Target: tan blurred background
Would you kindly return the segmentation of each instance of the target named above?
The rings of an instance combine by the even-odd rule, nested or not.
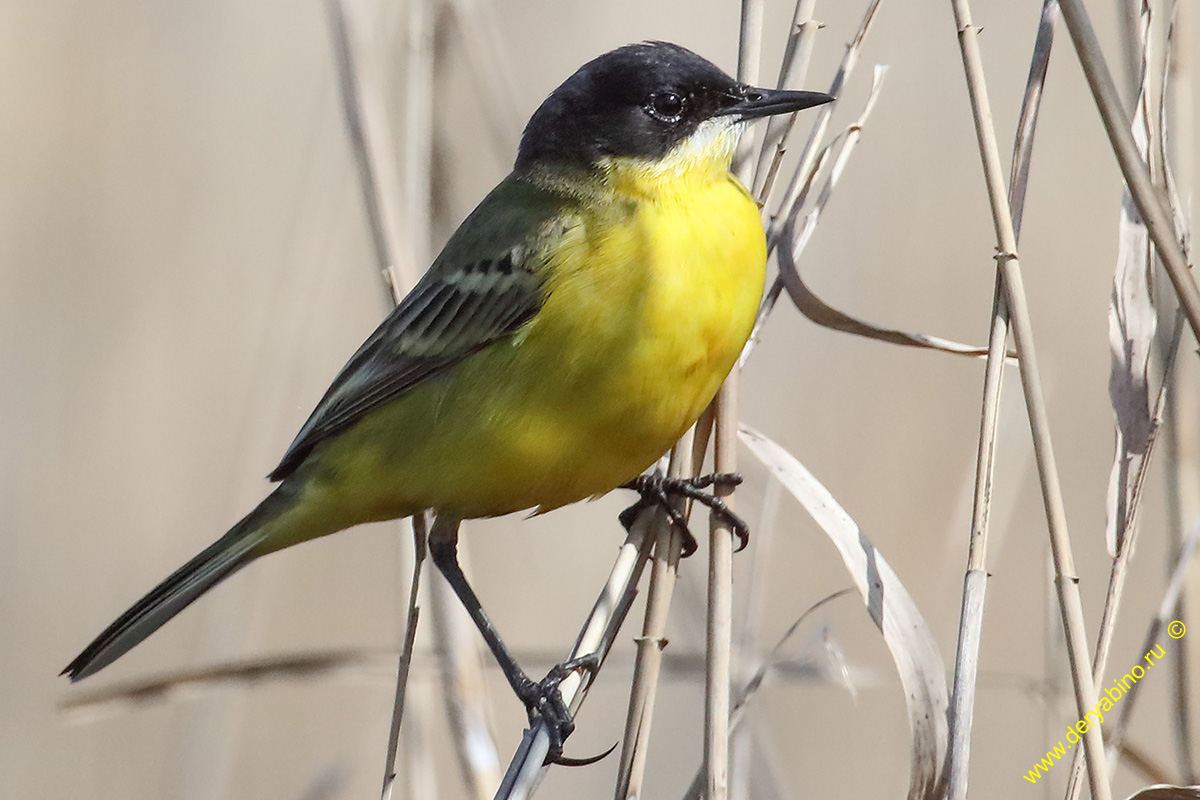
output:
[[[229,580],[100,677],[73,688],[56,672],[116,614],[240,517],[266,492],[264,479],[340,365],[382,317],[385,308],[341,114],[326,9],[318,2],[0,2],[0,798],[371,798],[378,792],[394,680],[382,662],[316,679],[194,690],[166,701],[67,713],[61,704],[93,688],[238,659],[332,650],[395,648],[407,584],[408,534],[396,525],[372,526],[278,554]],[[977,434],[983,362],[887,346],[815,328],[783,301],[745,373],[743,418],[790,448],[831,490],[885,554],[914,596],[952,669]],[[876,62],[892,66],[881,100],[802,265],[812,286],[834,304],[878,323],[979,343],[985,338],[992,293],[992,233],[949,3],[885,3],[835,123],[856,117]],[[1064,30],[1059,29],[1035,156],[1021,249],[1092,642],[1108,570],[1103,540],[1105,492],[1112,447],[1106,320],[1120,190],[1119,177]],[[1023,777],[1075,717],[1041,702],[1041,681],[1065,681],[1046,575],[1046,532],[1015,371],[1004,396],[988,606],[971,768],[974,798],[1061,797],[1066,765],[1033,787]],[[802,663],[825,664],[823,635],[837,641],[858,680],[858,696],[824,681],[772,681],[753,702],[754,797],[901,797],[907,784],[908,739],[902,694],[879,636],[854,597],[831,604],[787,652]],[[474,525],[467,537],[478,589],[501,630],[522,653],[565,654],[617,551],[619,496],[529,521],[513,518]],[[518,78],[513,120],[524,120],[550,90],[585,60],[623,43],[655,37],[679,42],[734,70],[737,4],[498,2],[496,31]],[[491,145],[457,15],[474,13],[466,2],[443,5],[437,25],[435,249],[512,161]],[[812,603],[849,583],[833,549],[798,507],[785,499],[768,562],[762,640],[772,642]],[[1000,139],[1008,153],[1041,3],[984,0],[974,3]],[[696,678],[672,677],[660,692],[646,795],[680,797],[699,762],[703,695]],[[1123,670],[1140,658],[1141,636],[1163,590],[1166,546],[1160,470],[1155,471],[1111,665]],[[620,738],[639,603],[567,749],[588,756]],[[412,723],[430,737],[438,796],[463,797],[431,668],[416,672]],[[397,132],[403,130],[405,8],[360,0],[381,44]],[[1131,738],[1176,775],[1167,714],[1169,671],[1151,671]],[[684,564],[671,627],[671,653],[698,653],[703,643],[703,553]],[[866,3],[824,2],[809,87],[825,88]],[[543,797],[611,797],[616,757],[582,770],[552,770]],[[502,760],[518,742],[524,715],[493,670],[496,730]],[[773,80],[792,8],[769,3],[764,75]],[[1114,3],[1092,0],[1089,6],[1109,52],[1117,54]],[[756,522],[766,479],[751,464],[741,507]],[[1113,794],[1125,796],[1145,780],[1122,767]],[[754,570],[754,545],[736,561],[740,590]]]

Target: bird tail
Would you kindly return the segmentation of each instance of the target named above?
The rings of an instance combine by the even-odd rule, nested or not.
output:
[[[271,548],[263,546],[273,530],[272,524],[296,504],[291,492],[281,486],[227,533],[172,574],[138,601],[109,626],[61,672],[74,682],[92,675],[134,647],[212,587]]]

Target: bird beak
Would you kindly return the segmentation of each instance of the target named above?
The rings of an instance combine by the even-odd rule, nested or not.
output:
[[[790,113],[831,102],[836,98],[826,93],[805,91],[774,90],[750,87],[744,87],[740,101],[721,110],[720,115],[736,115],[742,121],[780,114]]]

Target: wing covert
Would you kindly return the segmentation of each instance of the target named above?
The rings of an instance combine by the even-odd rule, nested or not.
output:
[[[546,236],[562,235],[563,224],[547,225],[563,207],[544,201],[496,208],[495,195],[507,184],[503,184],[466,220],[426,274],[343,367],[269,478],[276,481],[288,477],[320,442],[348,428],[366,414],[450,368],[478,350],[516,332],[538,312],[545,296],[541,253],[546,252]]]

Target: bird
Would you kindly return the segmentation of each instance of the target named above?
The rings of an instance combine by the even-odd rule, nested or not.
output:
[[[582,65],[537,108],[523,131],[512,171],[467,216],[424,275],[339,371],[269,478],[279,484],[254,510],[119,616],[62,671],[73,681],[89,677],[121,656],[218,583],[263,555],[360,524],[434,512],[429,541],[431,558],[465,605],[528,714],[550,723],[553,759],[574,726],[556,686],[566,670],[593,665],[562,664],[542,681],[532,681],[507,651],[457,562],[459,522],[529,510],[542,513],[622,487],[635,488],[649,504],[672,492],[694,497],[727,514],[704,486],[738,480],[732,475],[673,482],[643,473],[702,415],[748,340],[763,290],[767,252],[759,208],[730,169],[739,135],[755,119],[810,108],[835,99],[826,93],[749,87],[683,46],[653,40],[619,47]]]

